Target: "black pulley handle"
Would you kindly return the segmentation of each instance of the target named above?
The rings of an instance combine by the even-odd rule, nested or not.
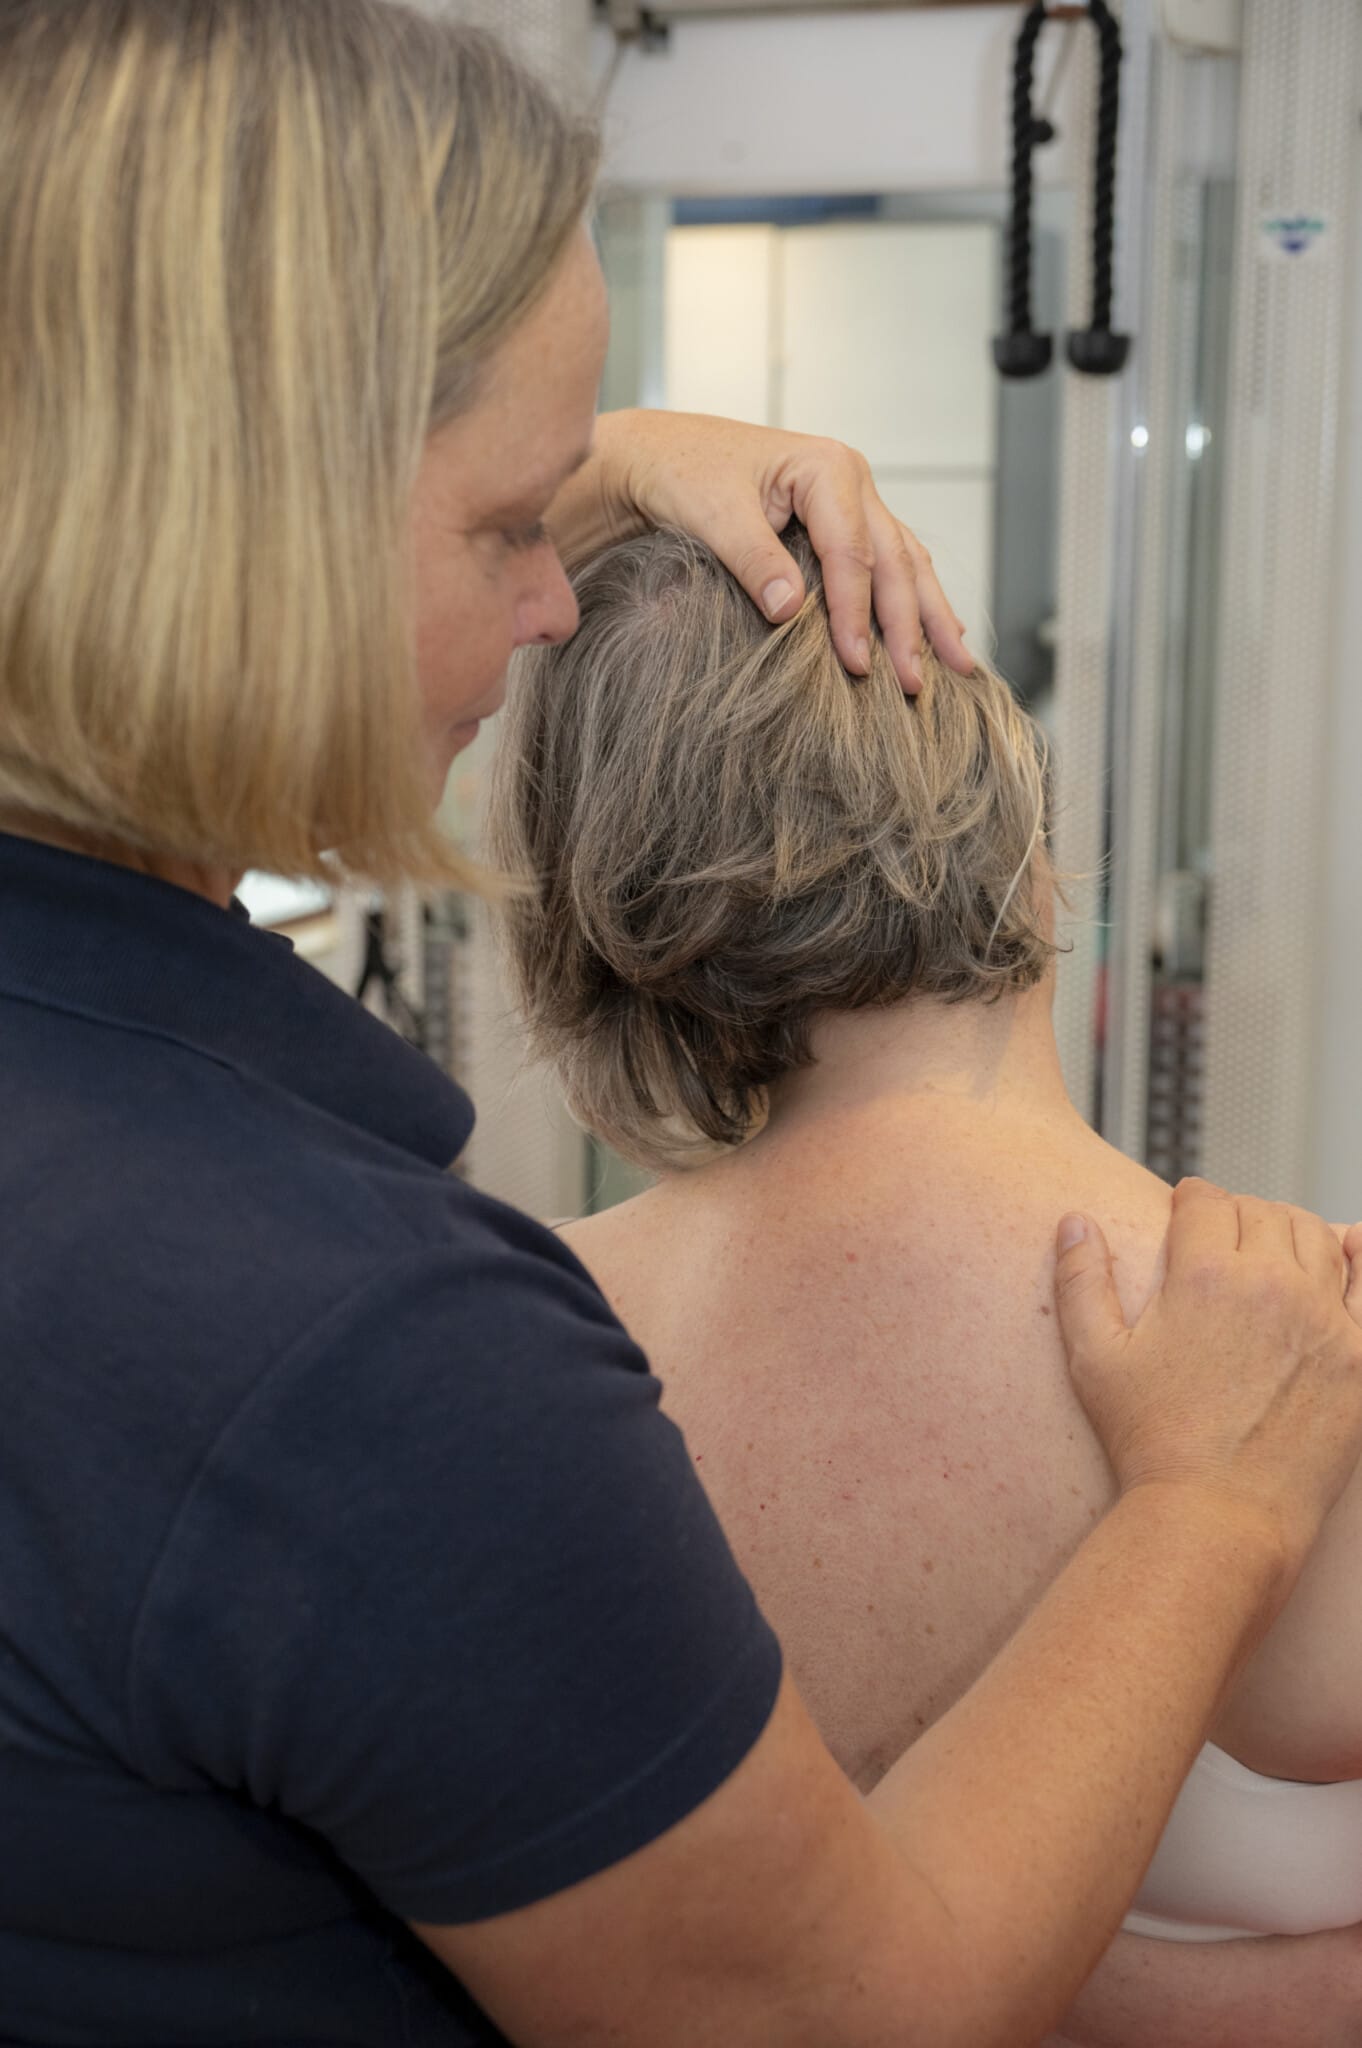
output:
[[[1036,147],[1053,139],[1054,131],[1048,122],[1038,122],[1033,114],[1032,97],[1036,43],[1048,17],[1044,0],[1034,0],[1021,25],[1014,54],[1013,95],[1012,209],[1008,237],[1008,331],[993,340],[993,359],[1002,376],[1019,379],[1037,376],[1049,367],[1054,349],[1050,335],[1035,333],[1032,323],[1032,209],[1034,177],[1032,155]]]
[[[1112,331],[1115,188],[1122,52],[1119,26],[1105,0],[1089,0],[1088,11],[1100,40],[1100,68],[1093,199],[1093,283],[1091,323],[1087,329],[1069,331],[1066,352],[1073,367],[1087,374],[1106,376],[1117,374],[1127,363],[1131,337]]]
[[[1033,150],[1055,136],[1051,125],[1033,114],[1032,95],[1036,42],[1051,12],[1045,0],[1033,0],[1021,24],[1014,57],[1013,106],[1012,204],[1008,252],[1008,331],[994,340],[993,353],[999,372],[1009,378],[1025,378],[1044,372],[1052,358],[1051,338],[1032,329],[1032,246]],[[1093,194],[1092,310],[1090,326],[1068,333],[1066,352],[1072,367],[1088,375],[1118,374],[1128,359],[1131,338],[1112,330],[1115,181],[1122,53],[1119,27],[1105,0],[1088,0],[1085,9],[1064,8],[1065,16],[1085,11],[1100,39],[1100,75]]]

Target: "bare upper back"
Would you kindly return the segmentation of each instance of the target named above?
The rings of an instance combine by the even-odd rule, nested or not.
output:
[[[1102,1157],[1079,1186],[1071,1157],[1049,1157],[1042,1132],[1006,1132],[942,1108],[864,1127],[859,1123],[739,1154],[566,1233],[650,1355],[740,1559],[785,1644],[798,1682],[841,1763],[864,1786],[969,1684],[1109,1501],[1107,1465],[1070,1391],[1052,1312],[1050,1268],[1054,1223],[1063,1206],[1091,1204],[1111,1221],[1133,1299],[1146,1292],[1167,1216],[1167,1191],[1148,1176]]]
[[[699,1173],[671,1178],[635,1201],[565,1232],[650,1356],[739,1558],[785,1644],[794,1674],[836,1757],[867,1788],[920,1729],[947,1709],[990,1659],[1112,1498],[1107,1464],[1071,1391],[1052,1307],[1053,1229],[1066,1208],[1089,1210],[1106,1228],[1127,1313],[1136,1313],[1155,1282],[1169,1210],[1168,1188],[1077,1124],[946,1100],[913,1100],[768,1139]],[[1245,1693],[1221,1736],[1257,1767],[1300,1776],[1342,1775],[1337,1730],[1301,1722],[1295,1739],[1283,1740],[1283,1695],[1297,1683],[1268,1645],[1261,1714]],[[1362,1769],[1362,1711],[1358,1714],[1356,1769]]]

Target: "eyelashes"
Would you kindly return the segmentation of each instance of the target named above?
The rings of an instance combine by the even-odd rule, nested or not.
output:
[[[507,546],[518,552],[528,552],[544,544],[549,538],[547,527],[543,521],[539,521],[525,528],[504,531],[501,537]]]

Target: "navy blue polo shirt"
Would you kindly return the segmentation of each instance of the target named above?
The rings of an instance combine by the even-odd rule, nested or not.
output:
[[[460,2044],[501,2038],[403,1925],[476,1921],[551,1894],[618,1860],[684,1817],[732,1771],[766,1724],[780,1660],[640,1356],[578,1263],[553,1236],[447,1173],[473,1121],[463,1093],[273,937],[189,893],[108,865],[0,834],[0,2042],[184,2048],[233,2043]]]

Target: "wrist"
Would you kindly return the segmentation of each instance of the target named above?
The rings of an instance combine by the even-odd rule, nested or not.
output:
[[[596,423],[591,457],[586,465],[565,485],[550,510],[547,523],[565,568],[572,572],[607,547],[644,530],[648,524],[639,507],[632,485],[631,451],[637,446],[639,413],[636,409],[599,415]]]
[[[1266,1500],[1251,1488],[1235,1485],[1231,1480],[1190,1473],[1184,1476],[1140,1479],[1124,1487],[1113,1513],[1140,1517],[1160,1526],[1161,1541],[1201,1558],[1229,1597],[1238,1585],[1244,1605],[1266,1628],[1287,1598],[1319,1529],[1302,1521],[1289,1521],[1279,1502]]]

